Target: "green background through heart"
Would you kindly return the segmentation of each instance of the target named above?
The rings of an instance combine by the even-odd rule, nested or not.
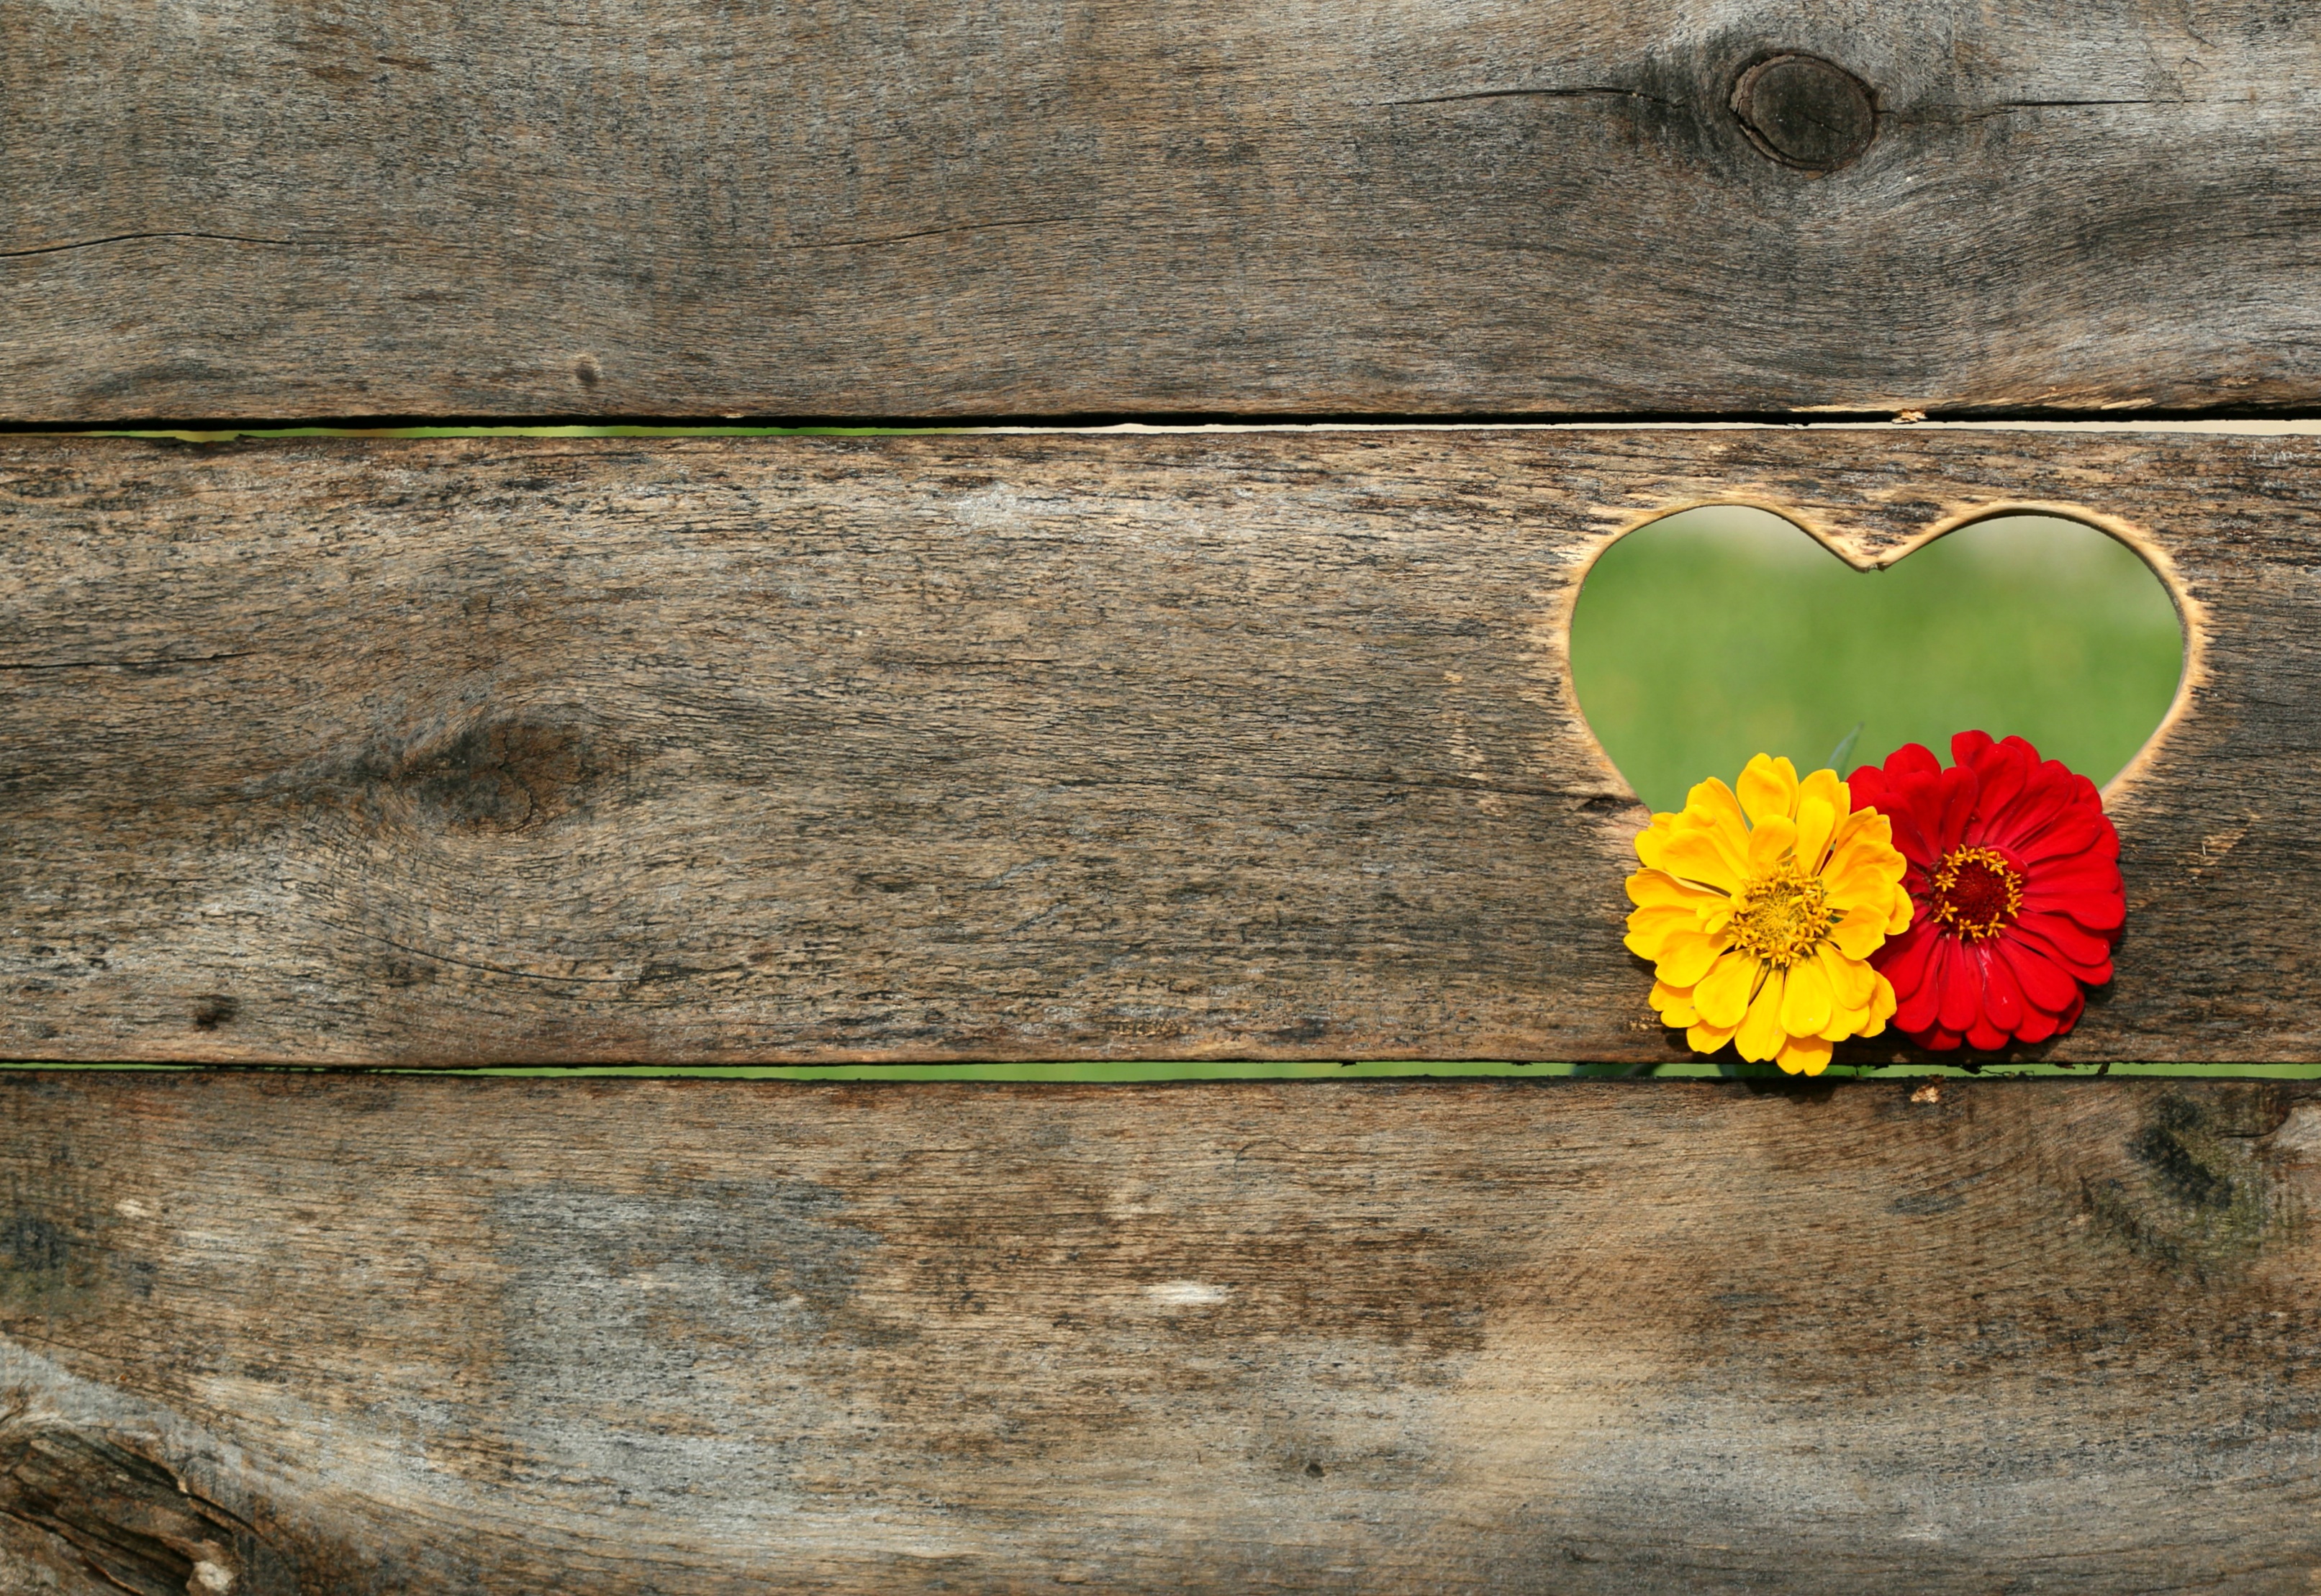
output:
[[[1879,761],[1907,741],[1925,742],[1946,759],[1950,734],[1969,728],[2027,737],[2041,751],[2103,784],[2132,757],[2164,718],[2178,686],[2185,650],[2180,620],[2157,575],[2127,547],[2085,523],[2047,517],[2011,517],[1975,523],[1947,535],[1883,571],[1857,572],[1790,522],[1753,508],[1714,507],[1676,513],[1619,540],[1594,565],[1577,603],[1570,641],[1574,686],[1592,730],[1640,797],[1655,811],[1679,807],[1690,784],[1714,774],[1729,782],[1757,751],[1789,756],[1802,773],[1823,766],[1859,724],[1844,768]]]

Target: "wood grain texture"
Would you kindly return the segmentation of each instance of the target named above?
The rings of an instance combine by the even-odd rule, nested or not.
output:
[[[1151,1089],[211,1075],[0,1077],[0,1591],[176,1596],[207,1562],[241,1595],[553,1591],[577,1596],[793,1591],[1819,1592],[2179,1591],[2307,1596],[2321,1570],[2315,1438],[2321,1434],[2321,1102],[2313,1086],[2144,1082],[1880,1084],[1795,1094],[1709,1084],[1216,1084]]]
[[[0,1056],[400,1063],[1275,1057],[1669,1058],[1681,1054],[1645,1006],[1646,972],[1620,945],[1631,839],[1646,819],[1588,734],[1566,682],[1566,616],[1583,566],[1619,530],[1703,499],[1775,504],[1874,560],[1949,522],[2025,502],[2108,512],[2172,566],[2200,644],[2181,718],[2112,792],[2131,908],[2117,972],[2054,1059],[2301,1059],[2321,1056],[2316,694],[2321,694],[2321,440],[1886,431],[1263,432],[667,441],[491,440],[193,446],[27,438],[0,445],[4,613]]]
[[[1891,0],[1757,5],[1572,0],[1156,6],[1135,0],[874,0],[773,6],[711,0],[454,5],[433,0],[245,0],[159,8],[130,0],[14,0],[0,11],[1,419],[507,415],[1670,413],[2313,404],[2321,399],[2321,166],[2308,158],[2321,37],[2285,0]],[[1734,89],[1752,62],[1798,52],[1826,59],[1861,84],[1876,117],[1867,150],[1826,176],[1782,164],[1734,113]]]

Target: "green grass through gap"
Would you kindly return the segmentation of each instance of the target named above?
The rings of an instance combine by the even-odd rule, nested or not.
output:
[[[0,1071],[185,1073],[228,1070],[278,1074],[384,1074],[461,1077],[740,1079],[803,1084],[945,1082],[1122,1084],[1229,1080],[1319,1080],[1512,1078],[1546,1083],[1568,1079],[1787,1080],[1775,1066],[1693,1059],[1646,1066],[1491,1061],[1162,1061],[716,1066],[501,1066],[426,1068],[407,1066],[238,1066],[132,1063],[6,1063]],[[1932,1078],[2025,1079],[2029,1078],[2171,1077],[2299,1079],[2321,1077],[2321,1065],[2125,1063],[2107,1065],[1999,1064],[1977,1070],[1938,1065],[1834,1066],[1818,1080],[1824,1083]]]

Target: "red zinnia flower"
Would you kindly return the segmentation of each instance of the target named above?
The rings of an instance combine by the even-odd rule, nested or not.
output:
[[[1883,944],[1871,961],[1897,991],[1895,1026],[1924,1047],[1998,1051],[2012,1042],[2035,1043],[2070,1029],[2085,1006],[2082,984],[2106,983],[2125,911],[2117,837],[2093,784],[2015,736],[1997,743],[1985,732],[1970,730],[1952,739],[1952,766],[1945,770],[1928,749],[1914,743],[1848,777],[1856,803],[1884,812],[1908,867],[1903,883],[1917,911],[1908,929]]]

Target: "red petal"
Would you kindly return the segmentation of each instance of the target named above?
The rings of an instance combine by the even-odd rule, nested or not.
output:
[[[1944,971],[1956,945],[1951,938],[1931,933],[1926,937],[1927,960],[1917,981],[1906,992],[1898,984],[1896,988],[1898,1003],[1894,1022],[1901,1030],[1915,1032],[1930,1028],[1937,1022]]]
[[[2073,814],[2018,834],[2015,840],[2002,846],[2025,866],[2069,864],[2083,861],[2096,865],[2115,865],[2117,857],[2116,832],[2100,814],[2083,816]]]
[[[2066,966],[2103,966],[2107,974],[2098,976],[2080,975],[2080,979],[2098,981],[2108,979],[2109,942],[2090,934],[2066,917],[2044,911],[2024,913],[2015,923],[2014,929],[2043,942],[2059,953]]]
[[[2013,793],[2006,803],[1985,808],[1985,839],[2012,848],[2032,837],[2064,812],[2061,793],[2041,766],[2018,765]]]
[[[1890,819],[1895,847],[1913,862],[1932,868],[1941,856],[1935,842],[1941,808],[1937,779],[1911,774],[1897,778],[1889,775],[1886,802],[1880,809]]]
[[[2087,853],[2071,857],[2024,862],[2026,891],[2062,892],[2076,894],[2113,893],[2121,890],[2122,875],[2116,860]]]
[[[2075,990],[2072,1001],[2061,1014],[2051,1014],[2034,1010],[2027,1018],[2025,1025],[2018,1029],[2017,1038],[2025,1044],[2042,1042],[2070,1030],[2083,1012],[2085,996]]]
[[[1993,1023],[2009,1031],[2019,1026],[2027,1010],[2019,984],[2003,959],[1984,950],[1984,1011]]]
[[[1988,733],[1980,730],[1967,730],[1953,734],[1950,744],[1953,763],[1961,766],[1978,766],[1984,752],[1994,746],[1993,740]]]
[[[1943,1029],[1938,1026],[1930,1029],[1925,1033],[1913,1038],[1920,1047],[1934,1050],[1944,1050],[1956,1049],[1963,1039],[1960,1033]]]
[[[1844,778],[1853,808],[1885,811],[1888,806],[1888,785],[1883,769],[1874,766],[1863,766]]]
[[[2012,935],[2002,935],[1995,944],[2020,984],[2026,1001],[2034,1007],[2050,1013],[2059,1012],[2078,995],[2078,984],[2051,959]]]
[[[2107,820],[2098,811],[2075,811],[2010,845],[2010,849],[2027,866],[2083,858],[2104,862],[2117,856],[2101,854],[2102,846],[2110,839],[2116,850],[2116,834]]]
[[[2023,867],[2025,896],[2051,896],[2070,899],[2120,899],[2124,894],[2124,879],[2115,861],[2083,856],[2077,859],[2045,862],[2038,866]]]
[[[2083,993],[2075,992],[2071,1004],[2058,1018],[2055,1034],[2060,1035],[2071,1029],[2080,1017],[2084,1011],[2085,1000]]]
[[[2066,915],[2090,932],[2116,936],[2124,920],[2124,896],[2116,892],[2107,894],[2071,894],[2025,893],[2024,906],[2026,912],[2034,911]]]
[[[1914,889],[1922,894],[1929,890],[1927,884],[1930,874],[1939,863],[1939,856],[1926,832],[1921,830],[1909,812],[1889,812],[1893,844],[1921,878],[1920,887]]]
[[[1922,920],[1915,921],[1906,931],[1884,943],[1871,957],[1872,966],[1887,977],[1895,989],[1898,1002],[1923,985],[1934,937],[1928,921]]]
[[[1987,1020],[1980,1020],[1967,1031],[1965,1039],[1971,1047],[1979,1052],[1998,1052],[2005,1049],[2010,1039],[2007,1034],[1995,1027]]]
[[[2072,959],[2050,947],[2034,935],[2023,932],[2022,942],[2030,951],[2045,958],[2076,983],[2101,984],[2112,978],[2112,966],[2108,958],[2092,963],[2084,963]],[[2009,936],[2016,935],[2016,930],[2010,930]],[[2052,1010],[2052,1005],[2034,1005],[2047,1007]]]
[[[2099,794],[2090,780],[2051,761],[2062,793],[2058,812],[2063,815],[2093,817],[2098,823],[2102,836],[2106,839],[2114,857],[2116,851],[2116,833],[2104,814]],[[2098,852],[2107,844],[2098,843]]]
[[[1961,845],[1980,790],[1979,781],[1971,766],[1954,766],[1942,775],[1938,834],[1931,839],[1940,855],[1946,855]]]
[[[1981,838],[2004,843],[1999,832],[2012,830],[2009,814],[2034,763],[2024,757],[2010,739],[2010,743],[1998,745],[1977,761],[1976,766],[1980,790],[1975,814]]]
[[[1931,751],[1922,745],[1912,743],[1904,745],[1890,755],[1885,763],[1884,769],[1889,778],[1907,775],[1936,775],[1942,768],[1940,762]]]
[[[1940,999],[1938,1018],[1944,1029],[1965,1031],[1981,1015],[1981,983],[1980,968],[1966,949],[1952,945],[1951,956],[1940,964]]]

